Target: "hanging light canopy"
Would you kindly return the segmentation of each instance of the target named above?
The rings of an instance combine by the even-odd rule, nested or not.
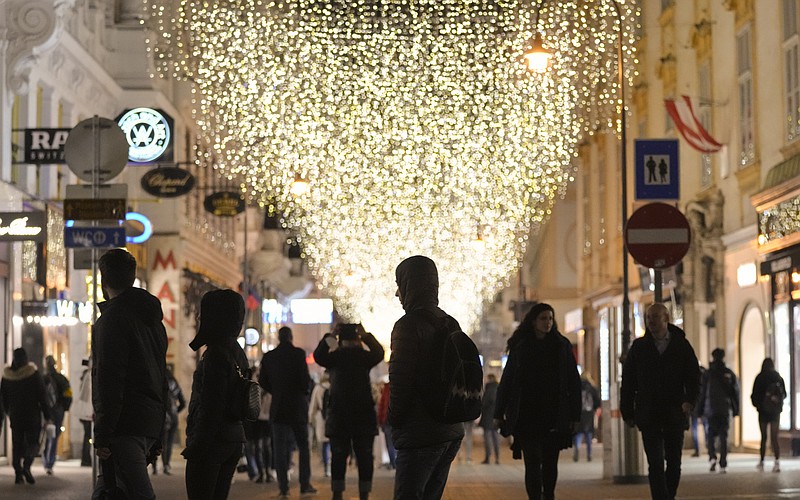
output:
[[[297,234],[318,285],[336,300],[336,307],[347,319],[363,321],[386,344],[391,324],[403,313],[395,296],[394,267],[404,258],[418,253],[432,257],[440,267],[440,303],[467,328],[475,326],[485,300],[492,298],[519,266],[530,235],[547,219],[554,202],[563,194],[572,174],[575,146],[582,133],[614,116],[613,84],[605,79],[613,55],[605,52],[614,39],[612,13],[590,1],[554,1],[542,7],[538,29],[546,33],[557,59],[546,74],[532,74],[518,63],[524,41],[534,37],[528,2],[409,0],[353,0],[344,2],[301,0],[273,3],[251,0],[204,2],[181,0],[170,7],[149,0],[152,55],[159,74],[194,82],[196,118],[203,146],[197,155],[208,165],[242,181],[242,190],[258,202],[274,201],[287,227]],[[304,196],[292,195],[296,165],[303,165],[308,191]],[[476,253],[471,244],[479,222],[484,250]],[[634,23],[633,0],[625,4]]]

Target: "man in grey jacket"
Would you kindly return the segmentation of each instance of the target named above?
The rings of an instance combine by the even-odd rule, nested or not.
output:
[[[447,479],[451,462],[457,455],[464,433],[463,423],[449,424],[439,422],[433,418],[425,401],[425,391],[434,375],[431,371],[434,365],[436,330],[432,320],[446,318],[447,314],[438,307],[438,273],[434,262],[425,256],[413,256],[400,263],[396,270],[397,294],[406,313],[394,326],[391,336],[391,355],[389,367],[390,400],[388,418],[393,430],[392,435],[397,452],[394,496],[395,500],[424,498],[429,499],[441,498]]]

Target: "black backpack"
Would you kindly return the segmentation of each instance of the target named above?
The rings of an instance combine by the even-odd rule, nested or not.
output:
[[[456,320],[448,315],[443,321],[426,312],[427,319],[436,327],[437,341],[437,351],[433,353],[430,384],[428,385],[426,401],[429,412],[434,419],[443,423],[456,423],[474,420],[480,416],[482,407],[483,373],[478,350],[473,341],[464,333]]]
[[[782,411],[784,395],[780,383],[776,381],[767,386],[766,390],[759,409],[762,413],[773,415],[777,415]]]
[[[330,403],[330,388],[324,390],[322,398],[321,414],[323,418],[327,420]]]

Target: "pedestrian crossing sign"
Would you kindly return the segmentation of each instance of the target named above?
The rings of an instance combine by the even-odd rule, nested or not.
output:
[[[647,140],[635,140],[635,200],[679,200],[678,139],[649,139]]]

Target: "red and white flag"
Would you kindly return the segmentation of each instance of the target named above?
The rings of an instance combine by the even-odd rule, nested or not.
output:
[[[684,139],[695,149],[706,154],[718,152],[722,148],[722,144],[715,140],[706,130],[696,115],[693,108],[691,100],[688,96],[682,94],[681,99],[666,99],[665,104],[667,111]]]

